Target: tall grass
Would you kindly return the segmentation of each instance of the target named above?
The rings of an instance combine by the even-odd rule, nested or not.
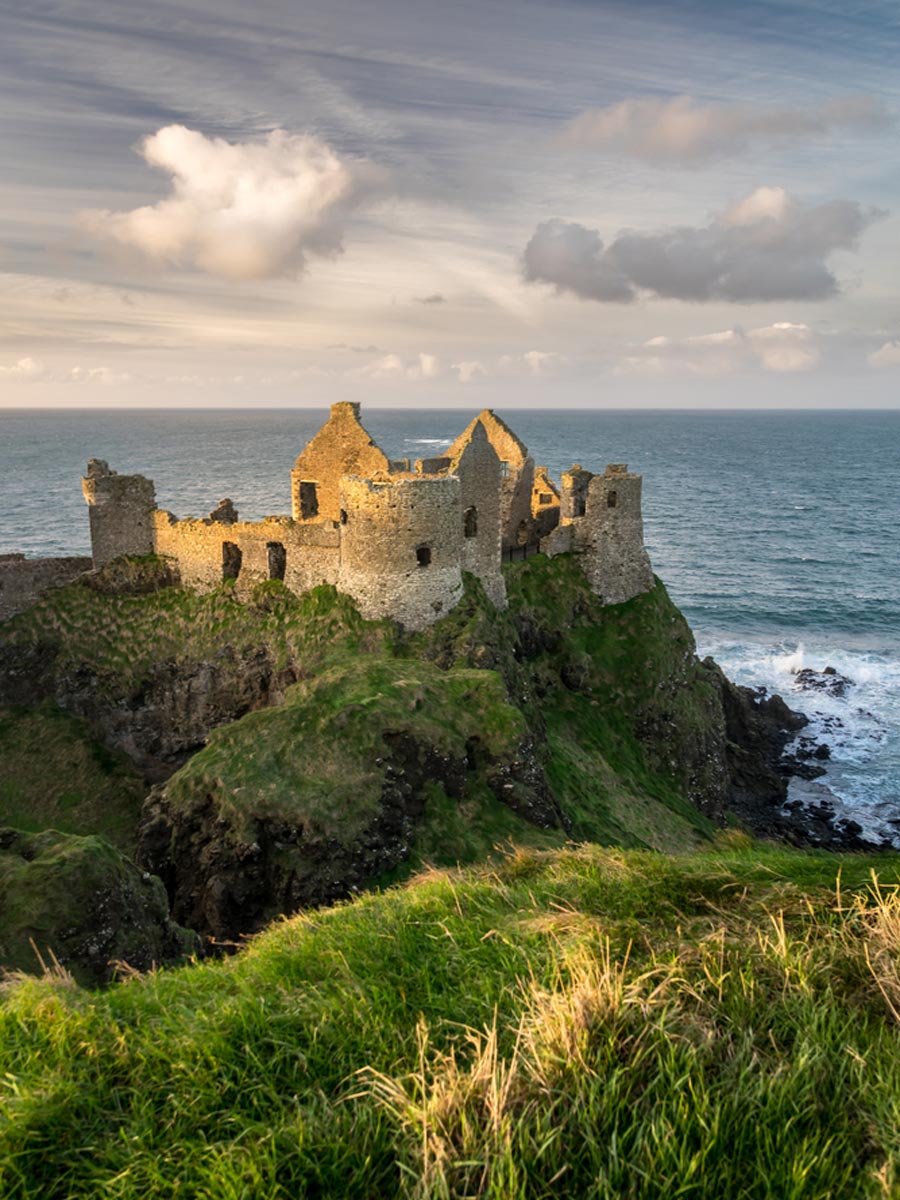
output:
[[[868,1197],[897,1195],[900,1096],[897,859],[825,856],[732,843],[696,855],[671,857],[624,850],[515,851],[497,865],[464,872],[431,871],[399,889],[277,923],[230,960],[134,977],[99,994],[83,991],[56,977],[9,980],[0,1009],[0,1191],[4,1197],[522,1197]]]

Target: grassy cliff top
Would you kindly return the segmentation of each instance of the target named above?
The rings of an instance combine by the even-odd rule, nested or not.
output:
[[[669,856],[625,850],[518,851],[490,868],[422,875],[403,887],[276,924],[231,959],[140,976],[101,993],[81,992],[62,977],[8,981],[0,1007],[0,1190],[4,1197],[375,1197],[658,1197],[870,1197],[896,1194],[900,1141],[900,908],[896,857],[844,857],[752,846],[733,839],[698,854]]]

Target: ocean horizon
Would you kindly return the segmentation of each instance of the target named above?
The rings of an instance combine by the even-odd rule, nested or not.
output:
[[[811,733],[828,742],[832,755],[824,781],[835,797],[838,814],[858,820],[867,836],[900,840],[900,545],[900,410],[506,409],[496,409],[555,478],[575,461],[595,471],[609,462],[624,462],[644,476],[645,539],[654,567],[694,629],[700,654],[712,654],[735,681],[776,691],[812,719]],[[155,480],[158,504],[180,516],[203,516],[228,495],[246,520],[290,511],[289,473],[293,461],[327,416],[326,408],[0,409],[0,553],[20,551],[35,557],[89,552],[88,521],[79,483],[89,457],[105,458],[120,473],[143,473]],[[395,457],[427,457],[452,442],[477,409],[364,408],[362,421],[385,451]],[[854,682],[845,697],[830,697],[798,690],[797,671],[832,666]]]

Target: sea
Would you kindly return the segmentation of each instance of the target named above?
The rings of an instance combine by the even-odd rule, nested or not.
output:
[[[571,411],[497,410],[556,478],[575,462],[598,471],[608,462],[626,462],[644,477],[645,540],[655,568],[694,629],[700,655],[713,655],[734,681],[780,693],[812,721],[808,733],[829,744],[831,755],[822,784],[829,789],[837,816],[856,820],[867,838],[900,844],[900,411]],[[289,472],[294,459],[328,414],[320,410],[0,410],[0,553],[24,550],[30,557],[89,553],[88,521],[79,483],[89,456],[106,459],[120,473],[142,472],[155,480],[159,505],[181,516],[204,516],[227,494],[246,520],[290,511]],[[392,458],[438,455],[475,413],[407,408],[364,411],[364,424]],[[853,682],[840,697],[804,689],[798,671],[832,667]],[[792,797],[806,803],[823,794],[798,783]]]

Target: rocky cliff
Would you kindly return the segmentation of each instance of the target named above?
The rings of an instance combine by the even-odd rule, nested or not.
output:
[[[138,862],[164,882],[175,920],[222,939],[253,930],[276,914],[341,898],[426,861],[442,863],[480,858],[505,839],[547,847],[571,839],[669,850],[705,841],[736,804],[742,814],[780,810],[785,788],[781,751],[790,733],[791,713],[731,685],[711,661],[699,662],[690,629],[662,586],[619,606],[603,606],[591,592],[575,560],[565,555],[550,560],[540,555],[506,569],[509,611],[496,611],[470,576],[462,603],[423,634],[406,635],[389,622],[364,622],[347,598],[326,587],[297,598],[277,584],[262,584],[245,604],[226,586],[204,597],[171,585],[163,565],[152,560],[113,563],[103,572],[49,594],[35,608],[0,627],[0,704],[61,711],[86,722],[92,738],[128,756],[151,788],[139,822]]]

